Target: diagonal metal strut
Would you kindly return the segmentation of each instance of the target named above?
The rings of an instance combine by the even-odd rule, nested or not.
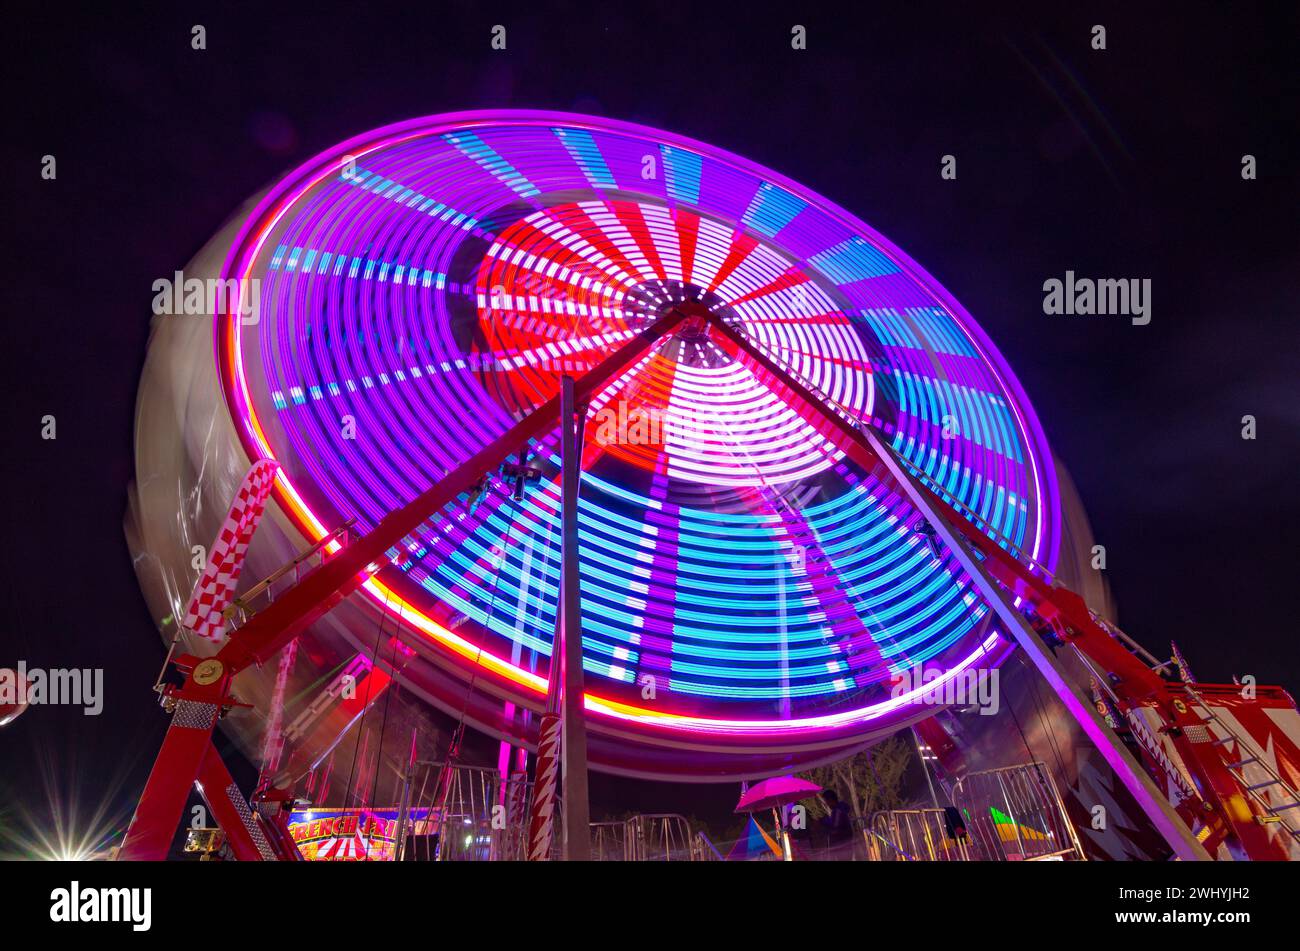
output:
[[[262,663],[369,579],[390,548],[499,465],[512,451],[560,425],[561,396],[557,394],[443,477],[421,495],[385,516],[369,531],[338,552],[253,617],[215,655],[231,676],[248,666]],[[676,327],[687,316],[681,310],[669,311],[574,382],[574,398],[579,405],[585,404]]]
[[[1015,562],[1014,569],[1005,564],[1012,559],[958,513],[913,478],[896,460],[891,450],[868,428],[865,433],[830,409],[786,369],[762,352],[743,334],[701,306],[685,305],[690,314],[704,319],[720,334],[728,348],[744,355],[789,392],[776,394],[868,472],[878,463],[883,465],[914,506],[932,525],[1005,626],[1050,685],[1174,851],[1183,860],[1211,861],[1211,857],[1166,797],[1072,681],[1042,639],[1014,605],[1006,588],[997,583],[989,570],[972,555],[971,544],[990,557],[999,556],[1000,577],[1014,579],[1011,590],[1032,598],[1034,604],[1051,606],[1059,591]]]

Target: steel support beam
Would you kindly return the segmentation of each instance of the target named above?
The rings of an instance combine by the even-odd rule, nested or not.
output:
[[[1006,627],[1065,705],[1180,859],[1207,861],[1212,859],[1139,762],[1110,729],[1087,698],[1073,684],[1058,661],[1011,600],[1011,596],[974,557],[965,539],[959,537],[950,518],[962,518],[948,506],[942,506],[953,514],[947,517],[936,503],[937,499],[896,461],[892,452],[869,428],[865,433],[830,409],[810,389],[731,326],[698,305],[687,309],[689,314],[705,319],[731,349],[744,355],[788,392],[776,393],[865,470],[882,464],[919,513],[930,523]],[[1048,586],[1021,569],[1030,587]]]
[[[991,576],[949,524],[934,508],[874,432],[868,430],[865,435],[873,450],[920,514],[926,518],[1002,622],[1006,630],[1025,652],[1179,858],[1185,861],[1210,861],[1211,857],[1146,771],[1066,673],[1064,668],[1013,603],[1009,594]]]
[[[561,438],[562,473],[561,490],[562,562],[559,643],[552,648],[552,663],[561,663],[560,689],[562,726],[561,753],[562,758],[564,859],[568,861],[586,861],[590,859],[590,829],[581,614],[579,528],[579,494],[581,474],[582,442],[586,409],[576,405],[574,380],[567,376],[562,379]]]
[[[234,781],[216,748],[210,743],[199,770],[198,789],[213,817],[225,835],[226,844],[238,861],[274,861],[277,856],[252,810]]]
[[[203,768],[205,757],[216,755],[212,747],[212,737],[222,706],[227,700],[227,680],[222,678],[206,683],[197,683],[191,671],[183,688],[173,691],[168,700],[171,710],[171,721],[118,854],[120,860],[143,861],[160,861],[166,859],[182,818],[186,802]]]
[[[173,718],[118,856],[130,860],[160,860],[165,858],[180,821],[189,792],[205,767],[205,756],[217,761],[206,766],[209,770],[226,769],[210,744],[220,710],[234,703],[229,689],[236,674],[248,666],[265,662],[372,576],[383,562],[389,549],[528,442],[554,429],[561,416],[562,394],[557,394],[443,477],[415,499],[381,519],[370,532],[340,550],[235,631],[215,656],[204,660],[183,655],[176,663],[187,675],[183,687],[167,687],[168,700],[174,702]],[[569,380],[571,402],[582,405],[629,369],[687,316],[673,309],[607,356],[578,380]],[[574,740],[583,762],[581,773],[582,809],[586,810],[585,740]],[[579,652],[576,704],[582,710],[581,661]],[[576,528],[565,536],[572,536],[576,552]]]

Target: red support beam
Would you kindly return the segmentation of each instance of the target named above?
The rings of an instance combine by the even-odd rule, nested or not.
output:
[[[266,840],[256,822],[247,825],[235,797],[242,798],[210,742],[220,713],[235,703],[229,689],[234,676],[245,667],[266,661],[361,585],[381,566],[388,550],[531,440],[552,431],[560,423],[562,396],[557,394],[403,507],[387,515],[370,531],[339,551],[238,629],[215,655],[205,660],[183,655],[175,663],[187,676],[183,687],[167,686],[164,695],[173,718],[118,856],[128,860],[160,860],[165,858],[178,828],[191,787],[205,775],[209,804],[234,848],[248,858],[265,857]],[[664,315],[572,383],[572,399],[582,406],[642,357],[687,316],[677,308]]]
[[[1082,598],[1074,592],[1056,586],[1021,563],[932,490],[915,479],[907,479],[924,498],[982,557],[982,566],[1013,595],[1030,603],[1037,613],[1059,630],[1063,638],[1075,641],[1125,685],[1127,695],[1134,700],[1151,696],[1160,679],[1151,670],[1096,623]],[[708,320],[724,347],[759,369],[780,396],[802,414],[803,418],[867,472],[884,462],[855,423],[832,411],[789,371],[756,348],[746,337],[699,305],[683,305],[690,315]]]
[[[198,780],[200,793],[224,835],[226,843],[237,861],[272,861],[277,857],[249,806],[216,749],[210,744],[200,767]]]
[[[1228,767],[1204,720],[1185,702],[1171,698],[1157,707],[1170,728],[1170,734],[1176,749],[1191,773],[1202,799],[1217,805],[1214,815],[1205,817],[1215,832],[1226,822],[1237,842],[1229,842],[1229,849],[1240,859],[1286,861],[1289,857],[1285,835],[1276,835],[1270,826],[1257,821],[1255,810],[1237,778]]]
[[[1159,678],[1096,625],[1079,595],[1053,586],[1020,563],[949,505],[908,473],[883,441],[834,412],[805,385],[729,325],[698,304],[688,312],[707,321],[726,347],[767,376],[774,392],[867,472],[881,465],[918,512],[929,522],[1005,626],[1007,634],[1014,637],[1178,856],[1184,860],[1210,860],[1209,855],[1136,758],[1111,731],[1090,702],[1070,680],[1049,649],[1010,600],[1024,598],[1040,614],[1087,652],[1094,641],[1105,665],[1117,664],[1121,674],[1146,694],[1158,689]],[[976,561],[971,549],[978,549],[985,557]]]
[[[216,656],[232,676],[249,665],[262,663],[361,585],[381,566],[388,550],[497,466],[529,441],[555,429],[561,418],[561,396],[557,394],[443,477],[415,499],[381,519],[372,529],[343,548],[252,618],[230,638]],[[674,309],[611,354],[575,382],[575,399],[583,404],[629,368],[684,318],[685,313]]]
[[[212,749],[212,736],[222,707],[227,701],[228,678],[220,676],[207,682],[209,668],[199,665],[199,680],[206,683],[197,683],[191,670],[182,689],[169,688],[166,703],[172,710],[172,719],[119,853],[119,860],[160,861],[166,858],[182,818],[184,807],[207,758],[217,754]]]

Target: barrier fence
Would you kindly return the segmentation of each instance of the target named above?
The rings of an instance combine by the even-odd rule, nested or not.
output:
[[[792,853],[797,859],[851,861],[999,861],[1082,860],[1085,854],[1052,777],[1041,762],[969,773],[952,787],[952,807],[883,810],[855,820],[856,835],[849,841],[830,845],[806,838],[793,841]],[[504,782],[495,768],[420,762],[402,807],[387,814],[397,816],[385,838],[337,853],[361,860],[397,857],[403,861],[516,861],[524,859],[532,784],[519,774]],[[591,824],[592,858],[598,861],[675,862],[728,860],[736,842],[715,842],[679,814],[647,814]],[[758,849],[747,857],[777,859],[782,856]],[[557,808],[556,857],[562,843]]]

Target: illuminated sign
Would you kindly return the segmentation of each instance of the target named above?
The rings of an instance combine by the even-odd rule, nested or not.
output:
[[[289,830],[295,844],[307,861],[391,861],[395,859],[399,821],[397,809],[373,809],[350,808],[296,811],[290,814]],[[411,810],[411,834],[421,834],[427,822],[429,810],[425,808]]]

